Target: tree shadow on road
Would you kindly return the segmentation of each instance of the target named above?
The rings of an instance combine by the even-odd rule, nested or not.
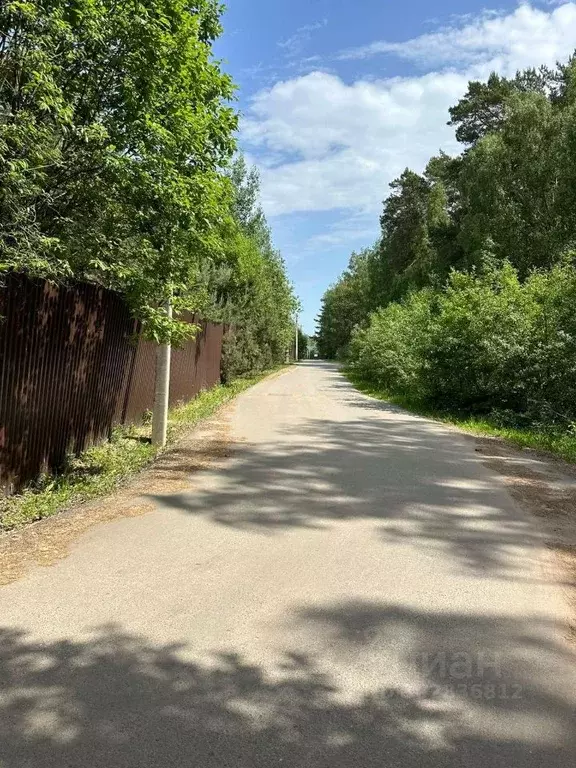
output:
[[[204,768],[270,768],[277,765],[293,768],[423,768],[487,768],[568,768],[576,758],[571,708],[546,675],[557,672],[563,651],[549,640],[546,627],[534,622],[528,637],[523,626],[493,617],[470,620],[470,616],[423,614],[379,604],[351,603],[297,610],[292,621],[322,635],[333,652],[356,654],[367,643],[400,643],[398,651],[422,679],[419,690],[379,684],[377,668],[370,689],[346,696],[321,658],[290,649],[272,665],[256,665],[232,651],[196,661],[188,646],[159,646],[114,627],[102,627],[84,641],[67,640],[37,643],[16,630],[0,630],[0,763],[6,768],[63,768],[159,768],[197,766]],[[443,691],[448,682],[471,684],[477,680],[438,678],[439,665],[422,664],[421,658],[447,654],[449,672],[456,652],[475,652],[473,643],[500,656],[504,676],[498,682],[518,684],[522,695],[515,699],[508,695],[472,697]],[[516,640],[513,651],[502,644],[504,638]]]
[[[336,393],[331,395],[353,407],[341,410],[348,417],[339,421],[318,417],[291,424],[289,416],[272,442],[231,445],[231,459],[211,475],[210,470],[198,476],[190,491],[151,496],[162,506],[208,517],[221,525],[264,533],[277,533],[297,527],[314,528],[348,520],[368,519],[379,523],[378,534],[384,542],[417,542],[428,551],[436,549],[448,552],[456,565],[470,573],[489,574],[502,578],[522,578],[529,552],[543,549],[543,533],[532,517],[516,507],[494,474],[481,465],[483,457],[474,452],[470,437],[446,430],[442,425],[407,413],[398,408],[366,399],[338,376],[329,385]],[[374,418],[367,418],[362,409],[372,410]]]

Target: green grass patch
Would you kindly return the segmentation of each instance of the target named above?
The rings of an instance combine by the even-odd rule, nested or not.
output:
[[[77,457],[71,456],[64,470],[59,475],[44,475],[20,493],[0,499],[0,531],[7,531],[52,515],[74,504],[87,501],[110,493],[120,484],[151,463],[160,451],[149,442],[151,427],[149,422],[140,426],[116,427],[109,441],[89,448]],[[267,371],[254,377],[237,379],[229,384],[216,386],[201,393],[189,403],[171,409],[168,428],[168,445],[173,444],[184,431],[212,415],[222,406],[247,389],[275,371]]]
[[[576,435],[566,430],[562,431],[553,428],[529,427],[507,427],[496,424],[487,417],[431,409],[421,402],[405,397],[391,394],[379,388],[371,382],[360,377],[352,370],[345,368],[341,371],[355,388],[371,397],[397,405],[415,414],[453,425],[466,432],[482,436],[502,438],[517,447],[534,449],[552,454],[572,463],[576,463]]]

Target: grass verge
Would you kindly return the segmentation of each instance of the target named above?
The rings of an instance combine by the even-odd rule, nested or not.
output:
[[[489,418],[431,409],[419,402],[409,398],[390,394],[358,376],[353,370],[343,368],[342,372],[356,389],[374,398],[395,404],[413,413],[453,425],[464,431],[481,436],[502,438],[517,447],[528,448],[552,454],[572,463],[576,463],[576,436],[568,432],[526,427],[504,427],[491,422]]]
[[[59,475],[45,475],[18,494],[0,499],[0,531],[8,531],[52,515],[72,505],[106,495],[112,491],[120,484],[151,463],[160,451],[149,442],[151,428],[149,424],[140,426],[116,427],[109,441],[89,448],[77,457],[70,457],[65,469]],[[237,379],[229,384],[216,386],[199,394],[195,399],[170,411],[168,430],[168,445],[174,443],[182,432],[215,413],[220,407],[279,368],[248,378]]]

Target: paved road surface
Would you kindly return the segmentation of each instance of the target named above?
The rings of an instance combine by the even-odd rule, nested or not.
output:
[[[192,476],[189,489],[155,499],[156,512],[99,526],[78,541],[70,556],[51,568],[35,569],[22,580],[0,589],[1,660],[0,765],[10,768],[276,768],[423,768],[575,768],[576,750],[574,657],[563,639],[566,611],[561,588],[552,583],[550,563],[535,521],[516,506],[498,480],[484,466],[470,439],[357,394],[330,364],[310,363],[264,382],[240,397],[229,416],[234,452],[223,464]]]

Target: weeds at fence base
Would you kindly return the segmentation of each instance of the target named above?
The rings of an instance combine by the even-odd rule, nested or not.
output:
[[[517,447],[550,453],[572,463],[576,463],[576,435],[567,431],[553,428],[501,426],[495,423],[488,417],[483,417],[456,412],[433,410],[420,402],[409,398],[391,394],[359,376],[355,371],[345,368],[343,373],[353,386],[361,392],[370,396],[399,406],[415,414],[453,425],[464,431],[481,436],[502,438]]]
[[[52,515],[72,505],[106,495],[132,476],[149,465],[161,451],[150,443],[150,420],[146,418],[141,426],[116,427],[109,441],[90,448],[77,457],[70,457],[66,467],[59,475],[43,475],[21,493],[0,500],[0,531],[8,531]],[[274,371],[268,371],[249,378],[241,378],[225,385],[218,385],[201,393],[191,401],[170,411],[168,430],[168,447],[176,441],[185,430],[213,414],[223,405]]]

